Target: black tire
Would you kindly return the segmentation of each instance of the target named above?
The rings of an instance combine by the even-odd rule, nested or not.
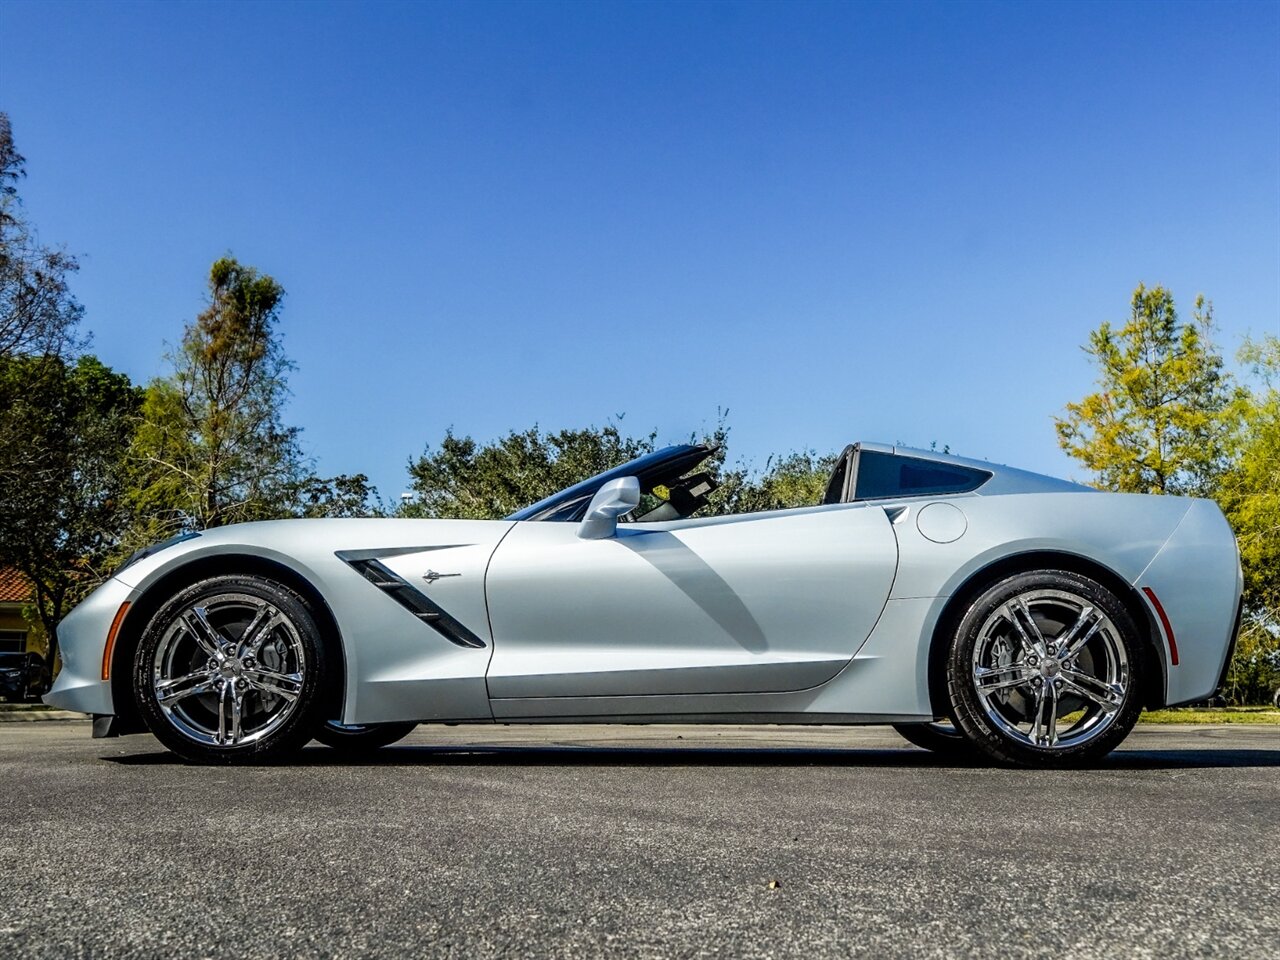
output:
[[[954,633],[947,665],[947,689],[956,726],[983,755],[1003,764],[1033,767],[1079,766],[1093,763],[1110,753],[1131,731],[1141,713],[1145,659],[1139,632],[1125,606],[1112,592],[1090,578],[1069,571],[1049,570],[1019,574],[993,584],[972,602]],[[990,651],[998,651],[1003,660],[987,660]],[[979,670],[984,674],[984,691],[978,692]],[[1058,717],[1070,725],[1063,734],[1058,727]],[[1062,648],[1078,652],[1068,659]]]
[[[332,710],[333,658],[339,654],[326,642],[308,600],[282,583],[254,576],[226,575],[202,580],[183,589],[156,612],[144,630],[134,659],[133,691],[140,714],[150,731],[169,749],[187,761],[206,764],[248,764],[272,762],[291,756],[310,740]],[[165,706],[160,705],[159,687],[165,688]]]
[[[979,754],[967,737],[962,733],[949,720],[944,722],[900,724],[894,724],[894,729],[905,739],[916,746],[946,758],[956,760],[971,760],[977,758]]]
[[[399,741],[415,729],[418,724],[413,722],[370,724],[366,725],[347,725],[329,720],[319,728],[314,736],[316,740],[348,756],[357,756],[371,752]]]

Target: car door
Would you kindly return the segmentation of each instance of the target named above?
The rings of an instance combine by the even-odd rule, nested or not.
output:
[[[489,696],[494,699],[792,691],[815,686],[837,674],[870,633],[889,595],[897,563],[896,537],[883,510],[858,504],[663,523],[621,524],[615,537],[601,540],[579,539],[577,523],[521,522],[505,538],[490,562],[485,584],[495,651],[488,672]]]

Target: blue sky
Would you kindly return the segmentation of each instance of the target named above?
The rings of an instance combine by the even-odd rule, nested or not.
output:
[[[800,448],[834,449],[853,439],[948,443],[955,451],[1062,475],[1080,475],[1056,446],[1051,417],[1090,388],[1093,375],[1079,346],[1102,319],[1122,320],[1134,285],[1165,283],[1186,308],[1201,291],[1215,302],[1223,345],[1233,350],[1244,333],[1280,332],[1280,4],[361,4],[27,3],[0,4],[0,108],[9,111],[29,172],[22,194],[43,236],[83,257],[76,285],[99,356],[141,381],[163,371],[162,352],[200,308],[209,263],[227,251],[277,277],[289,291],[281,327],[296,370],[289,414],[324,473],[365,471],[392,498],[405,486],[404,463],[450,427],[485,439],[536,422],[548,428],[601,423],[623,413],[622,427],[679,441],[729,409],[731,460]]]

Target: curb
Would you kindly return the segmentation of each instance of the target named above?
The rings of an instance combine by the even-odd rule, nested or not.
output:
[[[93,721],[91,715],[73,711],[53,709],[34,704],[5,704],[0,706],[0,723],[33,722],[42,722],[46,721],[59,722],[78,721],[89,722]]]

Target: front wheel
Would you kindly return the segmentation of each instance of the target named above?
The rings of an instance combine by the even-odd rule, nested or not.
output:
[[[996,761],[1025,766],[1061,766],[1094,762],[1113,750],[1132,730],[1140,714],[1144,662],[1137,629],[1125,606],[1113,593],[1089,578],[1067,571],[1041,571],[1016,575],[991,586],[970,605],[954,635],[947,669],[948,691],[957,727],[977,748]]]
[[[159,609],[144,630],[134,660],[133,683],[137,706],[150,731],[169,749],[188,760],[201,763],[253,763],[278,759],[293,753],[311,739],[329,708],[325,698],[330,684],[329,655],[309,601],[285,585],[259,577],[215,576],[186,587]]]
[[[417,724],[412,722],[371,724],[345,724],[335,721],[328,721],[316,732],[315,739],[324,744],[346,755],[357,755],[382,748],[400,740],[416,728]]]

